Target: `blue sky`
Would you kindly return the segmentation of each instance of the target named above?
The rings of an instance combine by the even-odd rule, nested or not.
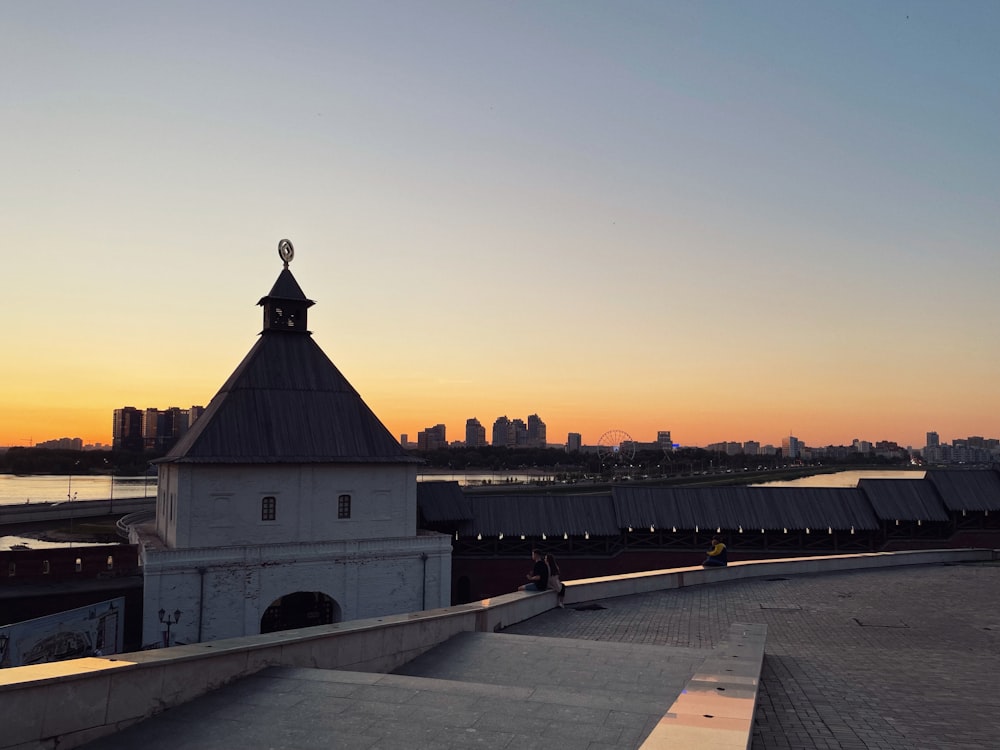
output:
[[[541,414],[554,441],[575,430],[593,444],[604,430],[624,429],[643,440],[666,428],[683,444],[752,439],[775,443],[791,431],[812,445],[888,438],[921,446],[927,429],[948,438],[1000,434],[996,335],[1000,177],[1000,6],[995,3],[591,2],[491,3],[118,3],[5,5],[0,70],[4,106],[0,208],[8,302],[27,323],[6,328],[0,390],[0,444],[67,435],[109,439],[111,408],[207,403],[261,328],[256,302],[278,274],[277,240],[289,236],[298,251],[291,270],[316,304],[309,317],[314,336],[395,434],[442,422],[457,439],[466,418]]]

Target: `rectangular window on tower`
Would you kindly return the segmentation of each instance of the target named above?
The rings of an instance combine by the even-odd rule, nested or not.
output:
[[[273,496],[266,496],[262,498],[261,505],[261,521],[272,521],[276,520],[276,498]]]
[[[351,495],[347,494],[341,494],[338,499],[338,519],[349,519],[351,516]]]

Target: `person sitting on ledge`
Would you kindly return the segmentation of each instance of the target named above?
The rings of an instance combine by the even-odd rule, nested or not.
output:
[[[726,545],[717,537],[713,537],[711,541],[712,547],[708,552],[706,558],[702,564],[702,567],[722,567],[727,565],[727,552]]]
[[[532,559],[534,562],[532,570],[527,576],[529,582],[519,587],[518,590],[528,592],[537,592],[546,591],[548,587],[549,571],[548,567],[543,558],[541,552],[537,549],[532,549]]]

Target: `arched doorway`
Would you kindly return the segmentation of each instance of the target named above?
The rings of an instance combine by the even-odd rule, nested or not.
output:
[[[335,623],[341,621],[341,609],[335,600],[321,592],[307,592],[299,591],[279,597],[265,610],[260,623],[261,633],[266,633],[298,628]]]

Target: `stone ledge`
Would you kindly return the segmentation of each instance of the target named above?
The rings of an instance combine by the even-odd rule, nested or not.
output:
[[[640,750],[672,750],[689,747],[701,750],[748,750],[752,740],[752,728],[758,696],[766,636],[766,625],[760,624],[732,623],[726,641],[717,647],[698,673],[690,679],[681,693],[641,746]]]

